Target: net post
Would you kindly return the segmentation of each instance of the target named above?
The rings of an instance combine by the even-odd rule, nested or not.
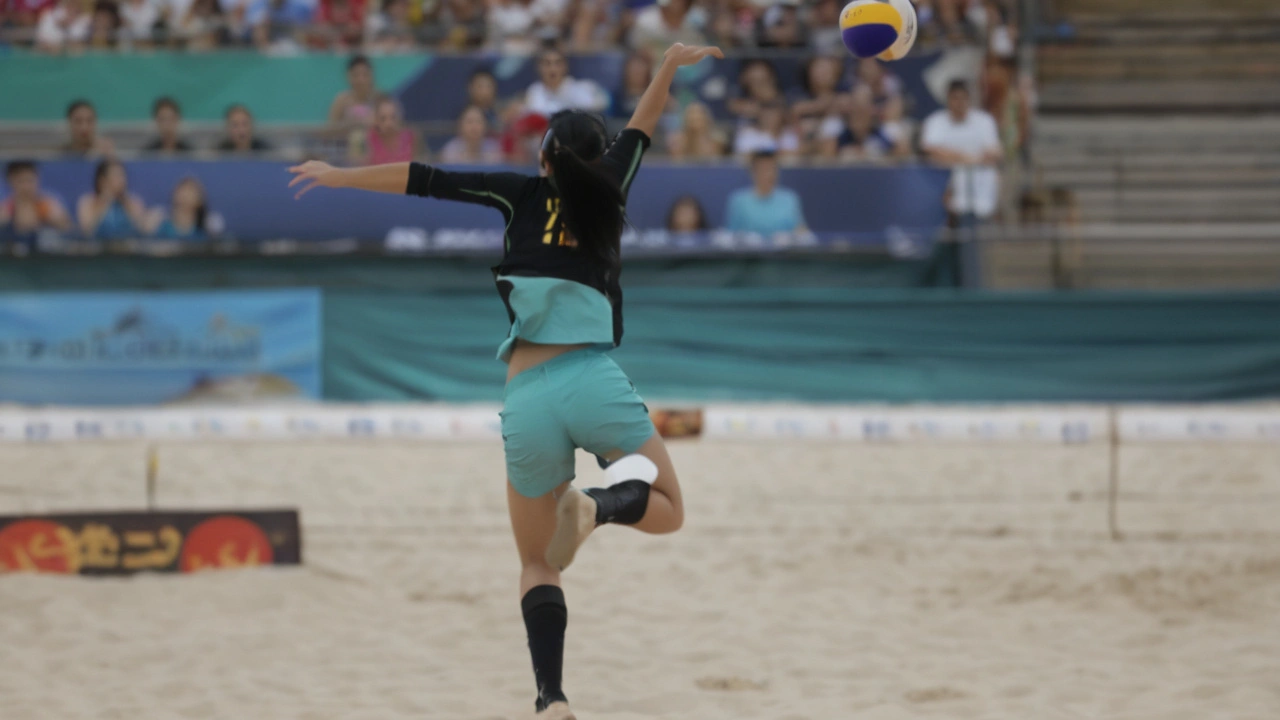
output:
[[[1112,404],[1107,411],[1108,418],[1109,454],[1108,523],[1110,537],[1113,542],[1119,542],[1122,538],[1118,523],[1118,500],[1120,437],[1118,418],[1118,408]]]
[[[147,509],[150,513],[155,510],[155,500],[158,470],[158,455],[157,450],[154,444],[149,444],[147,448],[147,452],[145,486]]]

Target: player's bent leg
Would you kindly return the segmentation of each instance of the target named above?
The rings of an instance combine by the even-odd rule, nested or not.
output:
[[[662,437],[656,432],[633,454],[648,459],[656,468],[656,477],[652,482],[644,512],[638,520],[626,524],[640,531],[652,534],[667,534],[677,532],[684,524],[684,511],[681,490],[675,469]],[[610,470],[625,462],[627,456],[621,456],[610,466]]]
[[[627,525],[651,534],[673,533],[682,527],[684,519],[683,503],[678,479],[662,438],[656,432],[633,453],[614,451],[602,455],[611,463],[606,471],[606,486],[579,491],[569,487],[557,503],[557,525],[547,550],[546,558],[549,566],[561,571],[569,567],[583,543],[595,528],[605,524]]]
[[[573,720],[562,686],[564,640],[567,623],[567,609],[560,583],[560,572],[547,563],[545,555],[556,526],[556,494],[568,490],[568,483],[563,483],[557,491],[533,498],[521,494],[508,482],[508,506],[514,535],[521,562],[520,590],[522,614],[524,619],[537,688],[535,709],[540,720]]]

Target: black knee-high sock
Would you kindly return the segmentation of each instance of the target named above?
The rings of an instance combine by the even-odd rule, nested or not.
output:
[[[567,624],[567,609],[561,588],[550,585],[540,585],[529,590],[522,600],[522,609],[538,691],[535,710],[540,712],[552,703],[568,701],[561,688],[565,632]]]
[[[597,526],[609,523],[628,525],[634,525],[642,520],[646,512],[651,489],[650,484],[641,480],[628,480],[606,488],[590,488],[583,491],[597,502],[596,517]]]

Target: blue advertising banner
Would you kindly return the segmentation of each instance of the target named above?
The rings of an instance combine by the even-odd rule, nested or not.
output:
[[[198,178],[205,186],[210,210],[225,217],[227,234],[248,241],[288,238],[304,241],[344,239],[382,240],[395,228],[416,228],[430,232],[441,230],[503,230],[502,215],[487,207],[411,197],[319,189],[295,202],[284,163],[245,160],[216,162],[140,161],[126,163],[130,190],[150,206],[167,206],[175,185],[186,176]],[[884,245],[893,242],[895,234],[930,235],[942,227],[947,219],[943,199],[951,171],[920,164],[886,167],[784,168],[779,183],[801,196],[808,229],[818,233],[858,234]],[[631,188],[627,208],[630,224],[642,231],[663,229],[674,202],[689,195],[703,206],[710,229],[724,227],[728,199],[734,191],[752,185],[746,168],[736,164],[691,167],[646,162]],[[40,164],[42,187],[72,207],[81,195],[91,190],[94,165],[83,161],[54,161]],[[531,168],[488,166],[477,170],[531,172]],[[8,190],[0,185],[0,199]]]
[[[281,291],[182,293],[109,293],[0,295],[0,401],[28,404],[127,405],[321,396],[321,296],[318,290]]]

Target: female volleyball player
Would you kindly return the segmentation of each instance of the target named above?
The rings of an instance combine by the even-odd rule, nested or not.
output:
[[[679,67],[694,64],[709,56],[724,57],[719,48],[675,45],[666,52],[660,69],[642,97],[626,129],[608,146],[604,123],[594,115],[570,110],[553,116],[540,153],[541,177],[507,173],[453,173],[414,162],[340,170],[316,161],[291,168],[300,196],[315,187],[350,188],[478,203],[501,211],[506,222],[505,257],[494,270],[498,290],[507,308],[511,329],[498,354],[509,366],[501,420],[507,466],[509,512],[522,565],[520,593],[538,693],[535,706],[540,719],[573,719],[561,682],[567,612],[559,578],[591,531],[606,523],[627,525],[652,534],[678,531],[684,519],[681,495],[674,467],[640,397],[625,374],[604,352],[621,341],[620,241],[627,193],[667,104],[669,88]],[[569,486],[574,476],[574,450],[580,447],[599,456],[606,467],[606,487],[578,491]]]

